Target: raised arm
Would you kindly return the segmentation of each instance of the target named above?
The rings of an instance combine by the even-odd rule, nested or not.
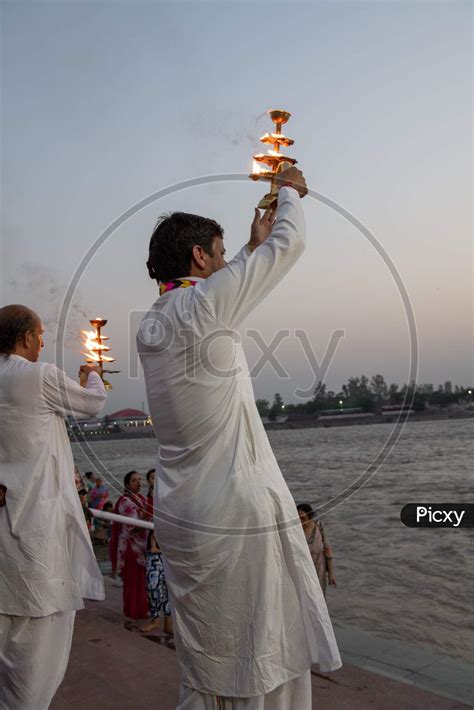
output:
[[[89,372],[84,388],[70,378],[53,364],[46,364],[43,370],[43,396],[48,408],[64,416],[72,415],[80,417],[90,417],[98,415],[103,407],[107,398],[105,387],[99,375],[93,371]]]
[[[292,187],[282,187],[279,192],[277,213],[274,225],[269,237],[251,251],[253,244],[246,248],[247,252],[239,253],[240,258],[234,259],[224,268],[209,276],[204,283],[199,284],[199,292],[203,295],[206,308],[213,313],[219,326],[237,328],[244,319],[282,279],[301,255],[304,249],[304,217],[300,202],[300,194]]]
[[[234,262],[245,259],[251,254],[254,249],[266,240],[271,233],[275,219],[276,209],[276,204],[269,207],[262,216],[258,208],[255,209],[255,215],[251,227],[251,236],[249,242],[245,245],[240,250],[226,266],[232,266]]]

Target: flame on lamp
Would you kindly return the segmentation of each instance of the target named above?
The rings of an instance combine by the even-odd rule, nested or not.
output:
[[[85,337],[84,344],[85,352],[82,353],[86,356],[88,362],[98,362],[96,363],[105,362],[113,362],[115,358],[108,357],[102,353],[109,351],[110,348],[97,340],[97,335],[96,331],[87,331],[83,330],[82,332]]]

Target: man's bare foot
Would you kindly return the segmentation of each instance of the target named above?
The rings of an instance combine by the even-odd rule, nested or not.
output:
[[[158,618],[154,618],[156,619],[151,619],[150,621],[140,628],[140,632],[145,633],[150,631],[159,629],[160,623],[160,619]]]
[[[171,635],[173,635],[173,627],[172,618],[168,616],[165,616],[164,621],[164,633]]]

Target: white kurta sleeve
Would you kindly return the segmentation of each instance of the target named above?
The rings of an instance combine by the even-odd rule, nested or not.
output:
[[[231,265],[235,262],[246,259],[252,253],[246,244],[233,258],[230,262],[228,262],[227,266]]]
[[[243,320],[279,282],[295,263],[304,250],[304,218],[299,195],[293,188],[283,187],[279,192],[277,213],[274,227],[269,237],[251,253],[242,250],[227,266],[211,275],[200,286],[200,291],[220,326],[233,328],[238,327]]]
[[[107,398],[105,387],[99,375],[95,372],[90,372],[85,387],[81,386],[53,364],[46,364],[43,370],[43,396],[48,408],[64,416],[71,415],[86,417],[96,416],[102,409]]]

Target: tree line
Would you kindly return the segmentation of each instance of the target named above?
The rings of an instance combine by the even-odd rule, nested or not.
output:
[[[323,410],[340,410],[356,408],[366,412],[375,412],[385,405],[399,405],[406,404],[416,411],[422,411],[427,407],[446,407],[453,404],[471,403],[474,398],[474,387],[453,386],[450,380],[436,388],[431,384],[405,384],[401,386],[395,383],[388,385],[382,375],[378,374],[370,378],[364,375],[357,377],[350,377],[338,393],[328,389],[320,380],[315,387],[313,398],[304,403],[294,404],[285,404],[280,394],[276,393],[272,404],[267,399],[256,399],[256,405],[261,416],[275,419],[279,416],[293,413],[304,414],[316,414]]]

